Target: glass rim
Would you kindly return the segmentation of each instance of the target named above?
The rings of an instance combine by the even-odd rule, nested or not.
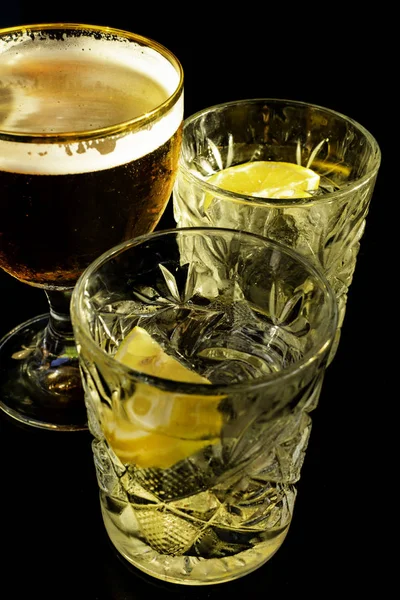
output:
[[[169,393],[194,394],[200,394],[205,396],[254,390],[275,385],[277,381],[289,381],[321,359],[326,352],[327,357],[334,341],[338,322],[338,308],[335,294],[324,274],[305,257],[280,242],[246,231],[215,227],[204,227],[200,226],[165,229],[133,238],[117,245],[103,253],[88,266],[79,278],[74,288],[71,299],[71,317],[74,330],[79,330],[79,337],[82,337],[92,356],[96,356],[114,370],[126,375],[132,374],[135,380],[161,389]],[[131,368],[120,362],[100,348],[91,335],[87,321],[80,316],[84,314],[83,306],[86,289],[86,284],[99,268],[110,260],[134,247],[153,239],[173,235],[185,234],[185,232],[192,234],[200,233],[217,235],[224,232],[240,237],[252,238],[261,242],[266,246],[271,246],[288,255],[297,262],[302,263],[306,270],[316,278],[324,292],[325,300],[330,309],[329,319],[330,327],[326,327],[325,333],[321,342],[306,352],[302,359],[276,372],[268,374],[254,380],[231,384],[216,384],[190,383],[172,380],[149,375]]]
[[[177,72],[179,79],[178,84],[173,93],[169,95],[167,99],[150,111],[132,119],[113,124],[105,127],[88,130],[48,133],[16,132],[0,129],[0,139],[16,142],[49,143],[70,141],[79,142],[119,134],[149,126],[153,121],[157,120],[172,108],[180,98],[183,92],[184,74],[182,65],[174,53],[162,44],[149,37],[122,29],[99,25],[64,22],[55,22],[53,23],[20,25],[0,29],[0,38],[14,34],[37,33],[41,31],[63,30],[70,31],[96,33],[117,38],[124,38],[150,48],[154,50],[167,59]]]
[[[337,198],[348,195],[366,184],[377,175],[381,161],[381,149],[376,139],[371,132],[357,121],[340,112],[314,103],[290,99],[267,97],[259,97],[257,98],[246,98],[215,104],[202,109],[184,119],[182,135],[182,151],[185,134],[185,129],[195,121],[218,110],[234,106],[264,102],[278,103],[289,106],[309,107],[335,116],[353,125],[367,139],[375,153],[375,157],[372,166],[366,174],[351,182],[343,185],[340,190],[306,198],[281,199],[275,198],[261,198],[229,191],[210,183],[198,176],[184,164],[183,150],[180,155],[178,177],[179,172],[193,184],[200,187],[210,194],[216,194],[227,199],[252,206],[277,208],[277,207],[305,206],[329,202]]]

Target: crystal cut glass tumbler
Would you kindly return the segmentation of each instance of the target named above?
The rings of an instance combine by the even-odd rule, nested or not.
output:
[[[155,578],[179,584],[202,585],[221,583],[243,576],[267,562],[283,543],[292,519],[298,481],[311,429],[310,413],[317,405],[329,354],[337,326],[337,300],[324,276],[303,257],[281,244],[250,233],[220,228],[189,228],[157,232],[120,245],[98,258],[81,276],[72,295],[71,314],[79,354],[100,494],[100,505],[107,534],[118,552],[131,564]]]
[[[336,295],[339,307],[339,317],[337,337],[332,354],[337,347],[345,312],[348,290],[353,278],[360,240],[364,232],[366,219],[381,159],[380,149],[375,139],[363,126],[346,116],[329,109],[302,102],[277,99],[249,99],[235,101],[206,108],[187,118],[184,124],[180,163],[173,195],[174,213],[177,227],[218,226],[250,231],[280,241],[304,255],[323,270]],[[273,161],[293,163],[313,170],[319,178],[319,186],[304,197],[296,197],[295,193],[284,198],[270,197],[258,197],[225,190],[210,182],[210,177],[228,167],[245,163],[251,161]]]

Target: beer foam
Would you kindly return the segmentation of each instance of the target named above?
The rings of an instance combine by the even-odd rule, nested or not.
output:
[[[143,127],[125,125],[116,134],[79,138],[79,132],[117,125],[144,113],[130,113],[130,107],[137,98],[138,107],[145,107],[145,115],[155,109],[172,95],[179,86],[180,74],[167,58],[156,50],[129,39],[93,36],[84,31],[80,36],[64,35],[62,41],[51,38],[50,34],[29,32],[12,40],[0,39],[0,169],[10,172],[36,174],[73,174],[103,170],[125,164],[146,155],[162,145],[177,131],[183,120],[183,93],[174,105],[160,117],[154,116]],[[82,126],[68,127],[69,109],[75,107],[77,92],[87,103],[79,116]],[[48,65],[54,69],[56,87],[46,95],[38,78]],[[76,131],[76,136],[58,141],[55,136],[50,143],[43,143],[38,137],[41,133],[59,135]],[[116,108],[113,122],[113,102],[99,104],[99,113],[93,115],[98,97],[105,99],[115,97]],[[50,118],[55,118],[55,129],[51,127]],[[30,143],[28,135],[36,135],[35,140]],[[80,76],[85,85],[79,87]],[[48,74],[48,83],[55,79]],[[154,106],[150,96],[154,91]],[[90,90],[91,96],[87,93],[86,86]]]

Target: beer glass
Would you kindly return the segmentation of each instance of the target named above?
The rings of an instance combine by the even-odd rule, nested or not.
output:
[[[292,520],[299,478],[311,429],[311,412],[316,408],[322,387],[328,355],[336,332],[337,308],[335,297],[324,276],[310,262],[286,246],[251,233],[219,228],[191,228],[154,232],[122,244],[100,256],[81,276],[72,294],[71,313],[81,363],[103,519],[110,541],[127,561],[153,577],[180,584],[203,585],[225,582],[245,575],[268,561],[284,542]]]
[[[2,216],[0,223],[0,265],[7,273],[21,281],[44,290],[49,302],[49,314],[39,315],[13,329],[0,342],[0,406],[7,414],[25,424],[59,430],[85,429],[87,425],[81,382],[69,313],[71,292],[81,272],[102,252],[123,240],[152,231],[162,215],[171,194],[180,149],[183,112],[183,73],[180,63],[170,51],[157,42],[129,32],[98,26],[56,23],[0,29],[0,205]]]
[[[179,227],[198,226],[213,226],[230,227],[249,231],[281,241],[305,256],[324,272],[334,290],[339,306],[339,319],[337,336],[332,353],[332,358],[338,345],[345,312],[348,292],[354,273],[357,256],[381,159],[380,149],[372,134],[352,119],[333,110],[304,102],[269,98],[234,101],[209,107],[187,118],[184,124],[180,164],[173,194],[175,220]],[[298,174],[293,166],[312,170],[313,174],[308,190],[279,189],[279,180],[268,187],[267,176],[264,181],[268,192],[260,191],[252,195],[231,186],[226,189],[218,183],[224,170],[246,164],[269,166],[268,162],[290,166],[290,173]],[[250,180],[252,172],[251,168],[246,173]],[[240,181],[245,186],[250,182]]]

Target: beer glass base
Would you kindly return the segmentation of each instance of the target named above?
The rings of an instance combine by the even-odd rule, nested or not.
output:
[[[23,323],[12,330],[0,340],[0,409],[10,417],[25,425],[49,430],[74,431],[87,429],[87,418],[83,394],[81,390],[79,370],[68,357],[49,357],[48,363],[37,364],[32,359],[38,348],[38,342],[49,320],[49,314],[42,314]],[[45,378],[50,382],[56,382],[51,393],[38,387],[37,382]]]

